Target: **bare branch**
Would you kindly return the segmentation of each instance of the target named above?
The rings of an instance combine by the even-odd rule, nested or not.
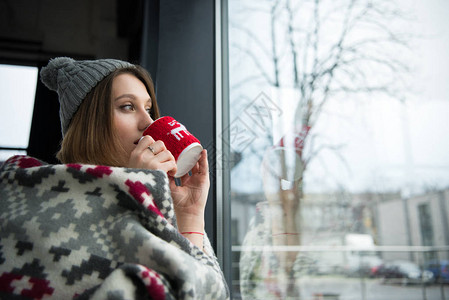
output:
[[[254,63],[259,70],[261,74],[269,84],[274,85],[277,83],[271,79],[264,69],[260,63],[259,58],[256,57],[255,54],[248,49],[244,49],[239,46],[239,45],[234,43],[232,46],[248,55]]]
[[[319,153],[320,153],[325,150],[329,150],[334,154],[340,158],[340,159],[346,167],[349,172],[350,168],[343,156],[339,153],[340,150],[346,146],[343,144],[336,145],[330,144],[321,144],[315,151],[311,152],[307,159],[304,160],[304,170],[308,166],[312,159],[318,157]]]
[[[296,46],[294,41],[293,18],[293,10],[291,9],[290,0],[286,0],[286,8],[288,15],[288,24],[287,28],[288,36],[288,40],[292,57],[292,64],[293,71],[292,69],[293,75],[293,86],[296,88],[300,87],[299,86],[299,72],[297,58],[298,55],[296,51]]]
[[[334,56],[334,62],[332,66],[326,72],[329,76],[326,77],[326,83],[323,82],[324,86],[324,95],[322,99],[318,104],[314,103],[313,93],[311,97],[307,99],[308,112],[306,118],[308,124],[314,124],[317,119],[316,117],[314,121],[311,120],[313,113],[320,115],[319,114],[329,95],[328,92],[330,88],[332,82],[334,70],[340,65],[340,61],[343,51],[343,44],[348,32],[348,28],[352,10],[354,6],[355,0],[351,0],[346,10],[343,27],[340,36],[336,45],[335,46],[337,50]],[[313,73],[309,84],[312,91],[316,90],[316,81],[319,74]],[[314,72],[318,71],[317,70],[315,65]]]
[[[262,51],[266,56],[266,57],[271,59],[272,54],[270,52],[266,47],[266,43],[263,43],[254,33],[250,30],[249,29],[234,23],[231,23],[232,28],[238,29],[246,34],[246,36],[256,43],[256,44]]]
[[[272,84],[276,87],[280,87],[279,74],[279,65],[278,60],[279,60],[277,52],[276,29],[276,19],[278,12],[279,0],[276,0],[274,4],[271,9],[270,17],[271,25],[271,30],[272,52],[272,57],[274,68],[274,84]]]
[[[266,78],[261,75],[251,75],[249,76],[248,76],[238,82],[233,84],[231,87],[231,89],[237,89],[244,85],[253,81],[255,81],[259,79]]]

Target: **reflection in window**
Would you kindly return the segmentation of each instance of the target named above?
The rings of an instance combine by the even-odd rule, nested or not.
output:
[[[386,276],[380,270],[384,264],[398,260],[413,263],[423,268],[428,259],[449,259],[449,164],[446,117],[449,113],[449,89],[444,78],[449,78],[449,63],[448,54],[449,28],[444,12],[449,10],[449,4],[434,0],[421,2],[371,0],[367,1],[338,0],[334,1],[245,1],[229,0],[230,151],[241,158],[231,169],[231,202],[233,270],[232,290],[236,299],[319,299],[320,295],[344,299],[391,299],[395,296],[386,292],[387,288],[380,279]],[[413,291],[400,289],[398,294],[414,296]],[[424,197],[427,201],[427,208],[422,207]],[[429,211],[442,212],[437,217]],[[444,67],[434,68],[435,63]],[[354,285],[354,278],[361,281]]]
[[[418,206],[418,208],[420,229],[421,234],[422,244],[426,246],[430,246],[434,245],[434,236],[433,232],[432,221],[430,212],[430,208],[428,204],[422,204]]]
[[[26,154],[26,149],[28,145],[30,131],[34,104],[38,69],[35,67],[31,67],[7,65],[0,65],[0,161],[4,160],[15,154]]]
[[[430,207],[428,203],[418,205],[418,212],[420,229],[422,244],[426,246],[434,246],[434,235],[431,216]],[[426,253],[425,257],[426,262],[436,258],[434,252]]]

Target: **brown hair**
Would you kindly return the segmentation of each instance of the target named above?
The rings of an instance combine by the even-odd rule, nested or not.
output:
[[[119,69],[113,72],[105,78],[95,87],[89,93],[85,98],[71,121],[68,129],[61,143],[61,148],[56,157],[63,163],[73,163],[96,164],[114,166],[122,166],[123,162],[118,161],[118,157],[123,157],[124,150],[116,141],[118,140],[115,133],[113,125],[113,106],[111,98],[112,84],[114,78],[121,74],[128,73],[137,77],[145,86],[152,100],[151,117],[154,120],[159,118],[159,111],[155,95],[153,82],[148,72],[140,66]]]

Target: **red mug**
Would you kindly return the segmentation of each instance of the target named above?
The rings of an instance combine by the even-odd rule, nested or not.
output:
[[[163,141],[167,149],[171,152],[175,159],[177,164],[177,172],[174,177],[177,178],[181,177],[190,171],[197,162],[203,149],[198,139],[191,134],[186,128],[186,127],[170,116],[165,116],[156,120],[144,131],[143,135],[150,135],[155,141],[159,140]]]

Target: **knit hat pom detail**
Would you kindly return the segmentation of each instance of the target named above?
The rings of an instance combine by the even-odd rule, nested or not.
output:
[[[67,65],[72,64],[75,62],[72,58],[66,57],[59,57],[57,58],[51,59],[46,67],[42,68],[41,72],[40,73],[42,82],[47,86],[50,90],[57,91],[58,87],[58,74],[59,70],[66,67]]]

